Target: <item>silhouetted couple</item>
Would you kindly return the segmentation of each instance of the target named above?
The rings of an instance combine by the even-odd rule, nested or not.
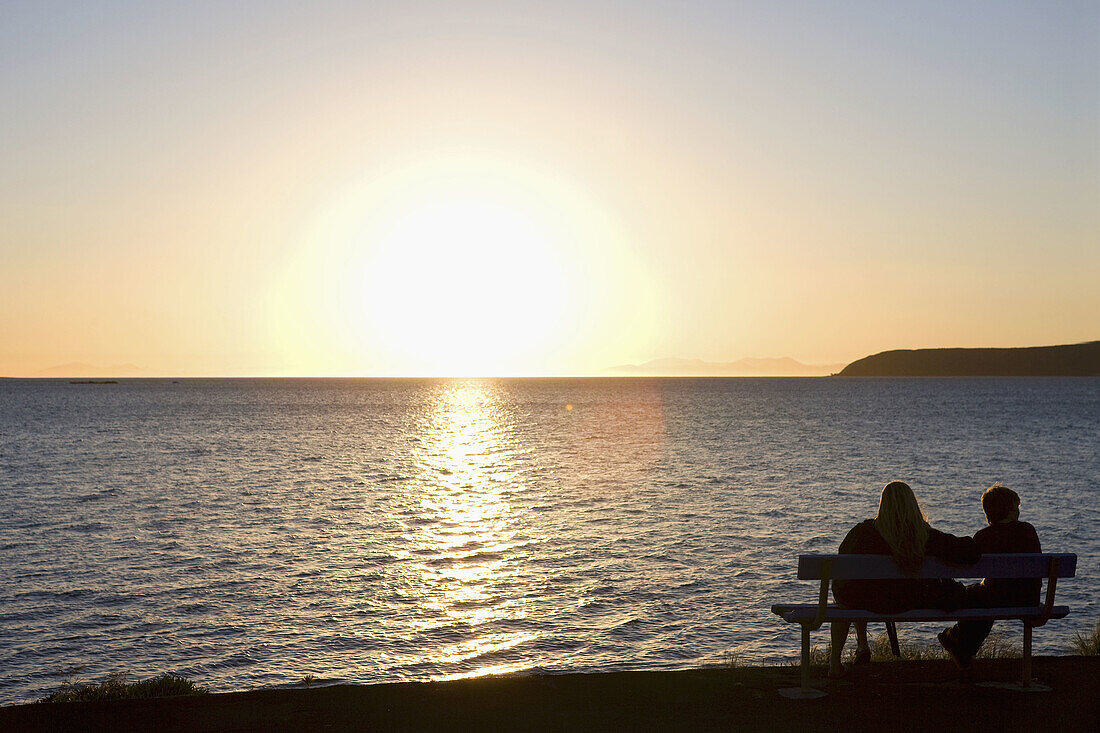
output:
[[[858,524],[850,530],[840,545],[839,554],[889,554],[911,579],[883,580],[835,580],[832,594],[839,605],[887,614],[899,613],[916,608],[934,608],[952,610],[963,607],[1037,606],[1041,585],[1037,580],[985,580],[967,587],[955,580],[919,579],[919,572],[925,557],[932,556],[954,564],[973,564],[983,553],[1042,552],[1033,525],[1019,521],[1019,496],[1006,486],[994,485],[985,491],[981,499],[988,526],[971,537],[956,537],[930,527],[911,488],[903,482],[893,481],[882,490],[877,515]],[[938,635],[939,641],[961,668],[967,666],[992,628],[992,621],[961,621]],[[841,656],[848,634],[850,622],[833,622],[829,676],[842,675]],[[866,622],[855,622],[857,639],[855,665],[871,661]]]

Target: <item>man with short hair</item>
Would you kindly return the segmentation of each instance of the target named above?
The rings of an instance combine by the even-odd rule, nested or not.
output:
[[[1020,498],[1016,492],[998,483],[990,487],[982,494],[981,501],[988,525],[973,536],[981,553],[1038,553],[1042,551],[1035,528],[1030,523],[1019,521]],[[1039,602],[1042,581],[1038,579],[987,579],[966,587],[966,606],[974,608],[1036,606]],[[992,628],[993,620],[962,620],[938,635],[939,642],[951,655],[956,664],[961,668],[967,667]]]

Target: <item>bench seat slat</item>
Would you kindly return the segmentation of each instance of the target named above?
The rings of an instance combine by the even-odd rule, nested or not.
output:
[[[966,608],[949,611],[937,609],[916,609],[896,614],[881,614],[859,609],[851,609],[838,606],[828,606],[825,615],[824,620],[909,621],[943,621],[965,619],[1001,620],[1039,617],[1042,612],[1042,606],[994,608]],[[772,605],[772,612],[783,617],[787,621],[793,623],[801,620],[814,619],[818,611],[817,604],[806,604],[788,605]],[[1069,614],[1068,606],[1053,606],[1051,618],[1062,618]]]
[[[977,563],[967,566],[952,565],[935,558],[926,558],[919,577],[928,578],[1048,578],[1051,557],[1057,557],[1059,561],[1057,577],[1074,577],[1077,557],[1073,554],[1014,553],[984,555]],[[846,555],[806,554],[798,557],[798,578],[806,580],[820,579],[826,562],[830,563],[830,577],[834,579],[905,579],[911,577],[903,573],[889,555]]]

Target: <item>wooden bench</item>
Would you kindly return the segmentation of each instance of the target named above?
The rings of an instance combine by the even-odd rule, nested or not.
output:
[[[1045,624],[1049,619],[1066,617],[1069,607],[1054,605],[1057,578],[1074,576],[1077,557],[1073,554],[986,554],[977,563],[967,566],[951,565],[935,558],[927,558],[919,576],[927,579],[976,578],[1029,579],[1047,578],[1045,600],[1038,606],[1007,608],[964,608],[951,611],[936,609],[916,609],[896,614],[882,614],[828,604],[829,582],[836,579],[853,580],[904,579],[911,578],[901,571],[889,555],[834,555],[820,554],[800,555],[798,559],[798,578],[804,580],[820,580],[818,603],[797,605],[785,604],[774,605],[771,610],[788,622],[801,624],[801,687],[782,692],[787,697],[819,697],[825,693],[809,688],[810,632],[817,629],[826,621],[851,621],[886,622],[894,654],[899,655],[895,626],[896,622],[952,622],[965,619],[1000,620],[1017,619],[1023,621],[1023,688],[1031,687],[1031,655],[1032,629]]]

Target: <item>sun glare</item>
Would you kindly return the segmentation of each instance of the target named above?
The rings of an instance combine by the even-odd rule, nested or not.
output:
[[[309,239],[315,243],[304,263],[328,262],[315,285],[330,314],[318,313],[317,320],[331,326],[345,353],[374,372],[384,363],[387,372],[411,376],[523,375],[540,371],[568,339],[583,306],[578,300],[578,282],[586,278],[581,230],[587,229],[559,185],[520,165],[463,154],[410,163],[350,186],[326,209]]]
[[[563,324],[568,279],[545,230],[524,213],[497,202],[469,197],[455,197],[414,207],[386,228],[365,264],[359,309],[384,341],[429,370],[467,375],[516,368]]]
[[[294,370],[314,373],[374,376],[522,376],[575,372],[584,359],[602,367],[613,362],[612,354],[644,341],[661,324],[661,298],[658,285],[611,217],[582,186],[532,165],[467,152],[409,161],[336,186],[310,218],[298,239],[301,243],[270,290],[270,325]]]

